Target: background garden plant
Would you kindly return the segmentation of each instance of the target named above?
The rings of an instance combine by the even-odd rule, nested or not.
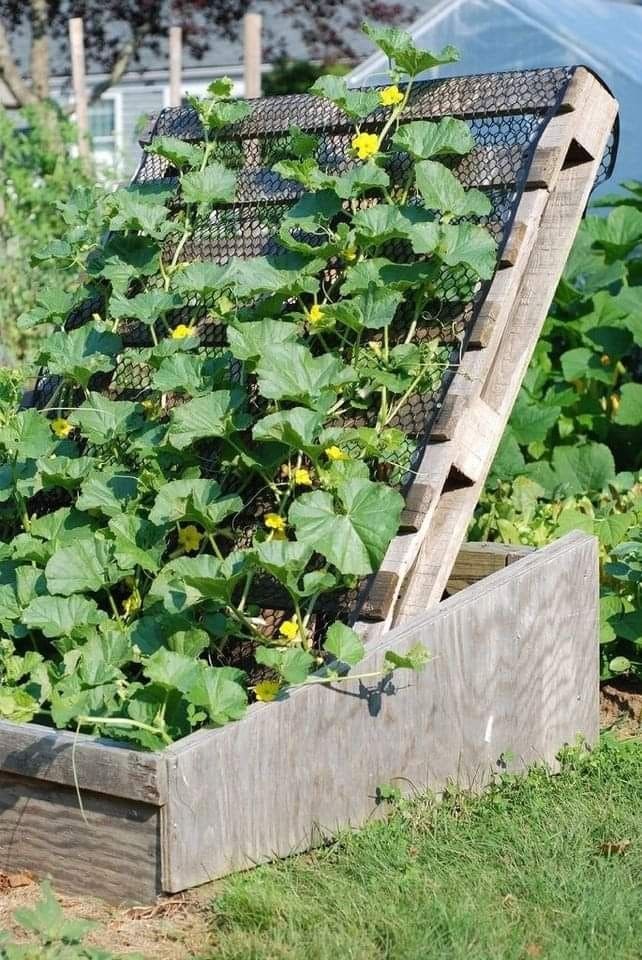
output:
[[[496,243],[488,230],[469,221],[491,212],[485,194],[464,188],[440,158],[469,153],[474,140],[462,120],[402,122],[415,75],[458,56],[451,47],[437,55],[416,49],[407,33],[369,28],[367,32],[392,61],[392,84],[383,90],[352,91],[337,75],[320,78],[311,92],[336,104],[355,124],[342,163],[317,162],[317,139],[293,128],[273,171],[305,188],[278,228],[282,254],[220,263],[190,260],[190,245],[216,210],[234,202],[240,172],[223,164],[219,138],[251,112],[249,103],[231,100],[231,82],[215,80],[206,99],[193,101],[205,134],[200,145],[160,136],[147,149],[168,161],[174,176],[150,187],[132,187],[99,196],[82,189],[60,205],[66,235],[40,250],[40,259],[81,282],[43,295],[20,319],[21,329],[55,328],[38,351],[50,385],[44,409],[6,409],[0,435],[1,564],[0,569],[0,715],[16,720],[46,719],[58,727],[88,727],[156,749],[204,724],[222,724],[243,716],[250,691],[257,700],[272,700],[293,683],[336,681],[364,655],[360,637],[339,620],[319,631],[315,619],[337,595],[377,569],[398,526],[403,500],[398,490],[412,473],[415,443],[400,428],[400,414],[410,397],[435,388],[454,360],[445,338],[417,341],[417,326],[436,316],[447,284],[466,300],[495,269]],[[261,615],[260,598],[267,591],[279,594],[289,615],[272,626]],[[383,663],[381,669],[418,668],[427,660],[424,650]],[[400,182],[389,175],[392,155],[406,155],[408,172]],[[223,330],[224,346],[206,347],[206,325]],[[151,385],[134,391],[126,377],[136,368]],[[377,110],[384,112],[378,127],[366,121]],[[108,236],[102,247],[92,242],[97,230]]]
[[[642,382],[642,183],[624,183],[626,192],[605,197],[595,203],[605,215],[591,215],[584,220],[552,309],[505,434],[470,533],[474,539],[493,539],[539,546],[576,528],[599,537],[602,577],[602,678],[625,673],[642,674]]]
[[[0,181],[0,261],[2,265],[2,290],[0,296],[0,333],[1,341],[0,364],[14,364],[30,359],[34,348],[31,341],[38,338],[39,331],[18,330],[16,319],[23,311],[34,308],[38,294],[47,296],[47,288],[55,286],[65,290],[77,281],[74,275],[61,273],[55,266],[40,259],[39,253],[50,242],[58,238],[62,231],[58,205],[77,187],[90,185],[86,171],[74,156],[75,135],[72,125],[61,117],[59,122],[60,136],[55,151],[50,146],[48,133],[41,112],[28,107],[12,118],[0,107],[0,161],[3,175]]]

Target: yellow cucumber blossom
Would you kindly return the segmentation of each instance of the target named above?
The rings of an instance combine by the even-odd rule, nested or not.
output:
[[[359,159],[366,160],[376,154],[379,148],[379,140],[376,134],[360,133],[352,138],[351,145],[353,149],[356,153]]]
[[[600,359],[600,364],[606,367],[607,367],[611,365],[611,359],[609,355],[607,354],[603,354]]]
[[[321,306],[315,303],[310,308],[308,315],[308,320],[311,325],[315,326],[322,322],[324,318],[324,312]]]
[[[290,620],[286,620],[279,626],[279,633],[281,636],[289,641],[297,640],[300,635],[299,623],[295,620],[291,619]]]
[[[610,396],[611,409],[614,414],[618,414],[617,413],[620,407],[620,399],[619,394],[615,393]]]
[[[178,536],[178,545],[186,552],[193,552],[199,549],[203,539],[203,535],[196,526],[190,524],[179,529]]]
[[[141,598],[139,591],[134,588],[129,596],[123,602],[123,611],[126,616],[131,616],[139,611],[142,605]]]
[[[284,532],[286,528],[286,522],[283,517],[275,513],[268,513],[265,517],[264,522],[266,527],[270,530],[280,532]]]
[[[158,401],[153,399],[146,399],[140,402],[143,409],[145,417],[149,419],[154,419],[160,412],[161,407]]]
[[[73,429],[73,425],[65,418],[55,418],[50,425],[51,429],[58,438],[67,438]]]
[[[278,681],[270,680],[264,680],[256,684],[253,688],[256,699],[261,702],[270,702],[276,699],[280,689],[280,685]]]
[[[391,85],[379,91],[379,100],[382,106],[387,107],[395,106],[403,101],[404,95],[396,85]]]
[[[296,468],[293,472],[293,477],[295,485],[304,486],[312,486],[312,477],[309,470],[305,468]]]
[[[334,461],[344,461],[350,459],[349,455],[336,445],[332,445],[324,450],[325,453],[329,460]]]
[[[190,326],[183,324],[179,324],[171,331],[171,339],[183,339],[197,335],[195,326]]]
[[[351,263],[355,261],[358,255],[357,248],[353,245],[349,245],[343,253],[343,257],[345,261]]]

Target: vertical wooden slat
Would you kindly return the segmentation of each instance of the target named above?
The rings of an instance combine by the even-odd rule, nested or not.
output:
[[[169,34],[169,107],[180,107],[182,100],[182,27],[174,25],[170,27]]]
[[[244,16],[244,81],[245,87],[244,94],[246,98],[253,99],[261,96],[261,69],[262,61],[261,38],[262,18],[260,14],[249,13]]]
[[[89,163],[91,155],[89,137],[88,108],[85,66],[84,31],[83,19],[79,16],[69,19],[69,30],[72,78],[74,97],[75,120],[78,132],[78,151],[85,164]]]

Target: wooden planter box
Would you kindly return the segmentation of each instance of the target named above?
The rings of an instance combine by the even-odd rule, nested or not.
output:
[[[355,625],[365,639],[367,655],[357,672],[380,670],[387,649],[402,653],[420,641],[435,658],[419,675],[401,671],[381,683],[356,681],[301,687],[281,702],[252,706],[243,720],[220,729],[199,731],[161,753],[142,753],[114,743],[28,725],[0,724],[0,870],[29,869],[39,875],[51,875],[62,889],[120,900],[148,901],[160,892],[173,892],[309,847],[343,827],[361,825],[377,811],[377,786],[392,782],[407,791],[442,788],[450,782],[478,790],[495,774],[540,762],[554,763],[558,748],[580,736],[591,743],[598,733],[598,573],[595,540],[579,533],[517,560],[512,550],[470,547],[455,560],[550,305],[616,119],[617,105],[597,77],[581,68],[571,72],[554,100],[527,74],[441,80],[418,91],[415,116],[437,118],[445,106],[466,118],[508,116],[541,117],[537,137],[520,148],[510,137],[491,154],[477,151],[463,174],[466,186],[515,190],[515,205],[495,273],[461,342],[461,358],[427,440],[426,449],[408,493],[400,527],[378,572],[370,577]],[[283,130],[261,128],[262,101],[242,132],[250,186],[255,183],[261,135],[286,133],[292,119],[286,104],[277,114]],[[344,136],[346,121],[329,108],[320,120],[314,100],[312,130]],[[135,182],[152,182],[166,175],[147,153]],[[180,126],[182,113],[169,110],[158,132],[197,135]],[[493,101],[480,108],[477,86],[483,83],[486,91],[502,90],[502,111]],[[518,149],[520,164],[504,163]],[[453,596],[440,600],[448,582]],[[252,209],[251,190],[242,202]]]
[[[38,876],[50,875],[63,890],[101,895],[111,900],[149,901],[161,892],[173,892],[310,847],[342,827],[363,825],[376,811],[376,786],[391,782],[406,791],[439,790],[452,781],[466,788],[480,789],[495,774],[539,762],[554,763],[559,748],[581,736],[591,744],[598,735],[598,577],[596,544],[592,538],[576,533],[516,561],[512,551],[476,547],[462,552],[451,583],[459,592],[401,626],[368,641],[366,659],[357,671],[378,670],[386,650],[402,652],[420,641],[435,657],[420,675],[401,671],[385,682],[351,682],[303,687],[281,702],[253,706],[243,720],[220,729],[199,731],[161,753],[141,753],[113,743],[80,736],[74,753],[74,735],[38,726],[0,723],[0,870],[30,869]],[[85,811],[83,820],[74,783],[74,768]]]

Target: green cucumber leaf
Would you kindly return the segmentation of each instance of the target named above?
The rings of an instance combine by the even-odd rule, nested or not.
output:
[[[356,479],[337,486],[338,505],[329,493],[318,491],[304,494],[294,501],[289,512],[290,523],[294,526],[298,539],[311,545],[343,574],[365,575],[373,572],[380,566],[387,548],[397,530],[404,501],[400,494],[382,484]]]
[[[350,667],[355,666],[364,658],[365,650],[363,642],[356,632],[341,622],[335,622],[328,629],[323,646],[325,651],[333,656],[337,661]]]
[[[89,627],[97,625],[108,618],[104,611],[99,610],[94,600],[76,594],[64,597],[58,596],[43,596],[32,599],[22,613],[23,622],[30,629],[38,629],[48,638],[63,636],[83,637]]]
[[[400,126],[392,140],[394,146],[406,152],[417,161],[444,155],[464,155],[470,152],[475,144],[469,125],[464,121],[449,116],[437,121],[415,121]]]

